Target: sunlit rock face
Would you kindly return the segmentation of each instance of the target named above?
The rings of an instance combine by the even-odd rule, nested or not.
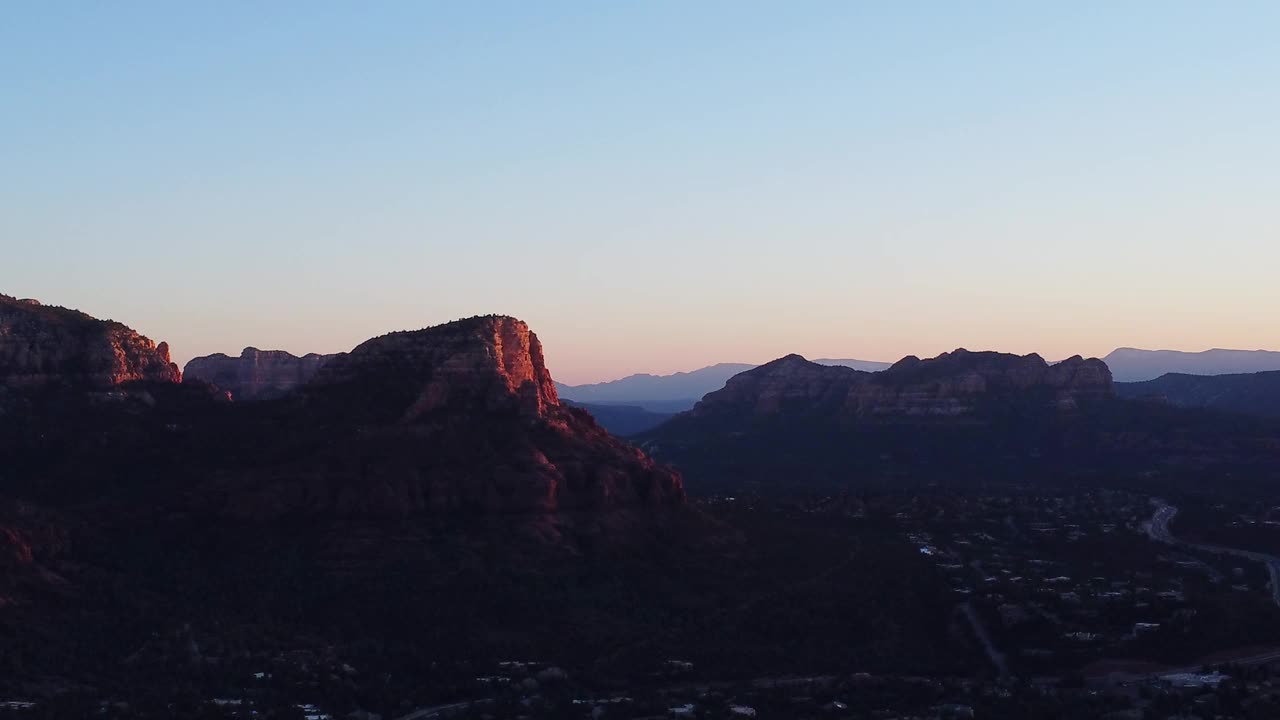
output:
[[[665,506],[684,502],[681,476],[599,427],[587,412],[561,405],[537,336],[521,321],[505,316],[476,317],[418,331],[393,333],[367,341],[348,353],[326,361],[249,350],[224,370],[246,391],[287,391],[275,402],[222,402],[227,395],[196,377],[184,383],[164,344],[157,345],[120,324],[5,297],[0,302],[0,469],[52,498],[69,499],[113,483],[141,488],[198,513],[256,519],[319,515],[339,520],[411,516],[415,514],[535,514]],[[37,393],[29,390],[55,386],[71,392]],[[185,482],[169,482],[178,473]]]
[[[183,368],[183,379],[189,381],[197,380],[209,383],[226,392],[236,401],[249,401],[276,398],[288,393],[310,381],[325,363],[338,356],[312,353],[299,357],[280,350],[262,350],[247,346],[237,358],[220,353],[194,358]]]
[[[181,382],[181,372],[171,361],[167,343],[157,344],[118,322],[98,320],[78,311],[43,305],[33,300],[20,300],[0,294],[0,385],[20,389],[59,385],[101,390],[136,381],[171,383]]]
[[[424,512],[471,513],[536,513],[664,505],[683,502],[684,490],[679,474],[655,464],[638,449],[606,433],[586,412],[560,404],[538,340],[524,322],[503,315],[467,319],[419,331],[391,333],[365,342],[346,355],[329,361],[298,395],[294,431],[306,437],[315,451],[257,472],[250,488],[236,496],[236,514],[315,513],[402,515]]]
[[[545,417],[550,410],[559,407],[557,391],[544,362],[541,344],[524,322],[505,316],[489,316],[455,322],[428,330],[392,333],[364,342],[345,357],[328,364],[316,378],[316,387],[355,385],[367,386],[375,399],[386,393],[400,393],[414,386],[415,398],[403,411],[402,420],[411,421],[441,410],[495,411],[515,408],[528,418]]]

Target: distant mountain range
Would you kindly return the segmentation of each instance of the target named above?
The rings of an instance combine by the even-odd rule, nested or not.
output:
[[[1280,352],[1260,350],[1248,351],[1244,350],[1214,349],[1198,352],[1188,352],[1168,350],[1147,350],[1131,348],[1118,348],[1103,358],[1110,369],[1116,382],[1141,382],[1155,379],[1170,373],[1205,376],[1250,373],[1269,371],[1280,371]]]
[[[557,389],[562,397],[580,404],[597,405],[632,405],[655,413],[676,413],[691,409],[705,394],[721,389],[732,376],[754,369],[756,365],[740,363],[722,363],[694,370],[666,375],[638,374],[607,382],[578,385],[557,384]],[[1169,373],[1196,375],[1216,375],[1280,371],[1280,352],[1215,349],[1198,352],[1118,348],[1103,358],[1117,383],[1140,382],[1155,379]],[[811,361],[819,365],[847,367],[866,372],[878,372],[890,367],[891,363],[859,360],[823,358]]]
[[[1110,477],[1148,483],[1163,490],[1202,487],[1203,477],[1217,477],[1236,488],[1264,488],[1280,479],[1280,427],[1273,419],[1205,412],[1206,401],[1191,409],[1174,402],[1137,402],[1118,397],[1108,368],[1101,360],[1076,357],[1051,365],[1039,357],[959,350],[930,359],[905,358],[888,370],[874,373],[820,365],[793,354],[734,377],[722,389],[707,395],[696,407],[634,438],[649,454],[680,469],[694,493],[786,492],[800,488],[872,488],[934,483],[960,486],[992,482],[1093,482]]]
[[[558,384],[557,388],[562,398],[581,404],[606,405],[620,404],[637,406],[652,412],[675,413],[690,409],[706,394],[722,388],[730,378],[758,366],[744,363],[721,363],[687,372],[680,372],[668,375],[636,374],[612,381],[574,386]],[[849,367],[860,371],[873,372],[887,369],[892,363],[846,359],[819,359],[813,362],[823,365]]]
[[[1171,373],[1150,381],[1130,383],[1115,383],[1117,395],[1124,398],[1160,400],[1179,407],[1202,408],[1280,418],[1280,371],[1252,373],[1209,376]]]

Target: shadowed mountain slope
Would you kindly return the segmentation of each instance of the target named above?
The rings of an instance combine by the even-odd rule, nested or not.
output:
[[[1125,398],[1163,401],[1178,407],[1203,408],[1271,417],[1280,417],[1280,371],[1244,374],[1204,376],[1171,373],[1146,382],[1116,384],[1117,394]]]
[[[756,365],[737,363],[722,363],[692,371],[663,375],[639,374],[608,382],[576,386],[558,385],[560,393],[565,398],[581,404],[603,405],[608,404],[635,405],[654,412],[667,413],[680,412],[689,409],[706,394],[722,388],[729,379],[740,373],[753,369]],[[888,368],[890,364],[852,359],[819,359],[814,362],[822,365],[841,366],[872,372]]]
[[[290,661],[359,667],[354,681],[391,709],[429,684],[435,694],[451,692],[448,669],[526,657],[562,663],[578,672],[641,678],[675,656],[748,678],[770,671],[783,656],[788,667],[816,671],[833,662],[874,669],[949,672],[966,666],[968,657],[947,635],[949,588],[910,545],[877,529],[854,529],[843,523],[779,523],[752,515],[744,532],[686,505],[680,476],[604,431],[587,412],[560,402],[535,334],[513,317],[488,316],[374,338],[325,365],[310,382],[274,399],[239,404],[202,382],[122,374],[108,386],[79,382],[78,372],[12,391],[0,412],[0,630],[0,691],[7,696],[46,698],[79,688],[132,702],[150,695],[164,716],[174,694],[193,691],[210,698],[261,669],[287,675]],[[46,333],[40,322],[30,322],[22,332]],[[866,611],[851,620],[850,601]]]
[[[1221,479],[1235,475],[1234,486],[1259,488],[1280,479],[1280,429],[1274,424],[1116,398],[1109,368],[1100,360],[1075,357],[1051,366],[1039,357],[959,350],[926,360],[908,357],[879,374],[821,366],[793,354],[731,379],[723,390],[707,395],[695,408],[636,438],[651,454],[681,469],[692,492],[741,491],[783,492],[800,488],[896,487],[924,483],[970,486],[1007,481],[1034,483],[1095,481],[1104,478],[1127,484],[1201,482],[1214,468]]]

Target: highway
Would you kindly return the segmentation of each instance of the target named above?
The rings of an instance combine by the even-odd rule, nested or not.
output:
[[[476,705],[481,705],[493,702],[492,698],[479,700],[461,702],[418,709],[405,715],[399,716],[394,720],[432,720],[460,713]]]
[[[1156,499],[1156,509],[1150,521],[1145,524],[1148,536],[1157,541],[1188,549],[1222,555],[1230,555],[1262,563],[1267,567],[1270,577],[1270,587],[1273,601],[1280,607],[1280,557],[1264,553],[1208,544],[1192,543],[1180,540],[1172,535],[1169,525],[1178,512],[1178,508]]]
[[[997,649],[981,619],[977,614],[971,603],[964,603],[961,608],[963,614],[971,625],[977,637],[982,645],[988,657],[996,669],[1000,678],[1007,678],[1010,674],[1005,655]]]

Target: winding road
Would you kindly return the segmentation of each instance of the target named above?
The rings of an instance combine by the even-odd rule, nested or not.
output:
[[[1221,555],[1230,555],[1262,563],[1267,567],[1270,577],[1270,585],[1273,602],[1280,606],[1280,557],[1264,553],[1209,544],[1193,543],[1181,540],[1173,536],[1169,528],[1169,524],[1178,512],[1178,508],[1168,504],[1161,500],[1155,500],[1156,509],[1150,521],[1144,524],[1147,533],[1153,540],[1189,549]]]

